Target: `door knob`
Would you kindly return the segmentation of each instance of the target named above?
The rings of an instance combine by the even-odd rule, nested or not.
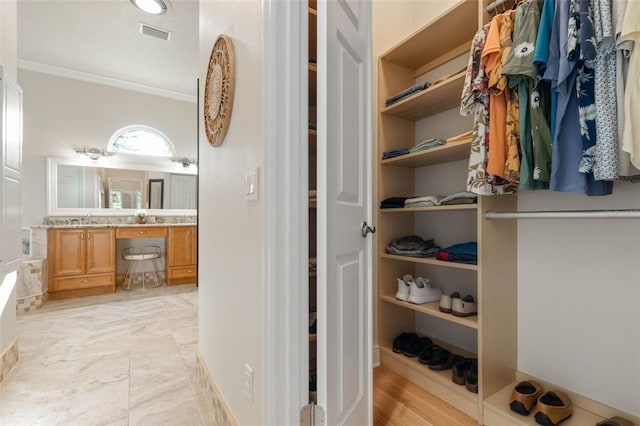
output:
[[[366,238],[369,233],[373,234],[374,233],[376,232],[376,227],[374,226],[369,226],[365,220],[361,225],[361,234],[363,238]]]

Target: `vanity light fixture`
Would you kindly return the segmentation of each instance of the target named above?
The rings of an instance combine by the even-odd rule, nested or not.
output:
[[[104,150],[102,150],[95,148],[85,148],[79,149],[76,150],[76,153],[83,154],[87,156],[92,160],[96,160],[102,157],[108,157],[112,155]]]
[[[168,4],[167,0],[130,0],[133,5],[137,8],[147,13],[155,15],[161,15],[166,13],[168,9]]]
[[[195,159],[190,159],[185,157],[182,157],[178,158],[172,158],[172,161],[176,162],[181,163],[184,168],[187,168],[191,166],[192,164],[197,165],[197,163]]]

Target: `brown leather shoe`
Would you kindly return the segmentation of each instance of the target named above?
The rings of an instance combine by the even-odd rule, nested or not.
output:
[[[525,416],[529,414],[537,402],[539,397],[543,394],[543,387],[537,382],[531,380],[529,381],[523,381],[516,385],[511,394],[510,405],[511,410],[517,413]]]
[[[573,411],[571,400],[566,394],[560,391],[549,391],[539,397],[538,401],[535,408],[535,419],[538,424],[545,426],[556,426],[571,416]]]
[[[633,425],[635,424],[628,420],[618,416],[617,416],[598,422],[596,426],[635,426]]]

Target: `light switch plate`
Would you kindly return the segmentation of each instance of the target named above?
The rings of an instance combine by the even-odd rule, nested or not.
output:
[[[245,175],[245,196],[247,201],[258,201],[258,178],[259,172],[258,174],[259,168],[248,169]]]

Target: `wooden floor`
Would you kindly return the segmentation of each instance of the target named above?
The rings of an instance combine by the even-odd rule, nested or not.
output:
[[[384,367],[380,366],[374,369],[373,376],[374,387],[373,404],[374,425],[378,426],[385,425],[412,426],[477,426],[478,424],[475,420],[456,409],[399,375]]]

